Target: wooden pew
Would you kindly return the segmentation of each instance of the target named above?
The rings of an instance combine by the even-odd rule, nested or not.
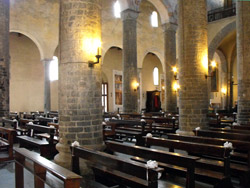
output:
[[[200,136],[216,138],[220,138],[227,139],[235,140],[248,141],[249,143],[250,139],[250,135],[248,134],[234,133],[230,133],[222,131],[218,131],[204,130],[194,130],[195,135]]]
[[[47,118],[39,116],[37,116],[36,118],[36,122],[37,120],[39,125],[48,126],[48,123],[57,123],[58,121],[57,117],[56,119],[52,118]]]
[[[183,150],[189,153],[189,154],[201,156],[204,155],[212,155],[223,160],[223,162],[217,160],[207,159],[202,158],[196,161],[195,180],[201,181],[209,184],[213,184],[216,187],[220,187],[222,188],[227,187],[232,187],[230,176],[230,155],[231,149],[220,146],[187,142],[182,141],[178,140],[174,140],[159,138],[148,138],[144,137],[146,145],[151,146],[158,146],[165,147],[169,148],[169,151],[174,152],[175,149]],[[223,164],[223,166],[220,165]]]
[[[176,118],[162,117],[142,117],[142,119],[150,120],[154,122],[152,125],[152,133],[156,134],[160,136],[167,133],[175,133],[178,128],[178,125],[176,123]]]
[[[16,129],[17,125],[17,120],[14,120],[6,118],[2,118],[2,127],[7,127],[11,128]]]
[[[176,174],[176,168],[179,169],[183,169],[183,171],[186,175],[186,186],[187,188],[191,188],[195,187],[194,176],[195,165],[195,161],[199,159],[199,157],[195,157],[169,152],[158,150],[137,146],[126,145],[122,143],[119,143],[111,141],[106,141],[107,150],[113,152],[117,152],[133,156],[136,156],[131,159],[141,162],[145,162],[148,160],[155,160],[158,162],[159,166],[163,167],[166,171],[166,172]]]
[[[48,123],[49,128],[50,127],[54,127],[56,130],[56,132],[53,138],[55,142],[59,142],[59,124],[57,123]],[[39,134],[35,134],[35,136],[41,139],[44,138],[48,140],[50,139],[50,134],[46,133],[37,133]]]
[[[250,124],[249,126],[245,125],[247,126],[239,125],[232,125],[231,128],[234,129],[246,130],[250,130]]]
[[[56,133],[56,129],[51,127],[47,127],[39,125],[31,124],[26,124],[28,131],[28,135],[25,135],[17,136],[18,139],[20,144],[20,147],[31,148],[35,147],[39,148],[41,155],[42,156],[51,159],[58,153],[56,149],[55,148],[54,136]],[[34,137],[34,132],[47,133],[51,136],[50,137],[48,141],[46,140],[42,140]]]
[[[245,165],[239,164],[230,163],[231,172],[231,176],[238,177],[240,181],[240,184],[245,186],[246,185],[250,184],[250,142],[246,142],[237,140],[230,140],[226,139],[214,138],[195,136],[187,136],[175,134],[168,134],[168,139],[178,140],[190,142],[208,144],[218,145],[223,146],[226,141],[231,142],[236,151],[231,155],[231,162],[235,162],[240,156],[241,157],[242,153],[237,152],[237,151],[241,151],[246,152],[243,154],[246,158],[245,159]],[[239,163],[237,160],[236,162]]]
[[[0,151],[2,152],[6,152],[6,151],[8,152],[8,156],[6,157],[2,157],[0,158],[0,162],[2,162],[11,160],[15,159],[13,157],[13,145],[14,137],[16,133],[17,132],[13,129],[9,128],[0,127]]]
[[[15,148],[15,172],[16,188],[25,188],[24,183],[24,168],[25,168],[33,174],[34,174],[34,187],[37,188],[44,188],[46,184],[52,187],[76,188],[80,188],[80,184],[82,177],[56,164],[40,156],[36,153],[23,148]]]
[[[250,136],[250,130],[235,129],[227,128],[215,128],[212,127],[208,129],[212,131],[217,131],[221,132],[221,131],[230,133],[234,133],[249,134]]]
[[[132,161],[129,161],[113,155],[98,151],[95,151],[87,148],[79,147],[71,147],[72,155],[72,170],[76,173],[80,173],[79,158],[87,160],[87,164],[91,166],[94,172],[97,181],[111,186],[116,185],[135,187],[139,187],[156,188],[158,187],[158,181],[157,179],[158,173],[163,170],[158,168],[156,169],[147,169],[144,164]],[[148,180],[147,177],[147,172],[148,174]]]
[[[23,113],[23,118],[26,119],[30,119],[34,120],[35,118],[35,114],[31,114]]]
[[[147,133],[151,132],[145,129],[147,123],[146,122],[142,122],[137,120],[138,121],[132,120],[115,120],[111,119],[110,122],[114,123],[116,128],[115,130],[116,134],[117,135],[135,138],[136,140],[136,145],[144,145],[144,141],[142,138],[143,135],[144,137]]]
[[[16,130],[17,130],[18,133],[20,133],[20,135],[25,135],[29,132],[28,131],[26,124],[29,124],[27,123],[32,122],[33,124],[34,120],[30,119],[28,119],[20,118],[19,121],[19,125]]]

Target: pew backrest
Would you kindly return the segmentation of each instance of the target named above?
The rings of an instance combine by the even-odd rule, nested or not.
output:
[[[56,164],[50,161],[43,157],[39,156],[39,154],[35,153],[24,148],[15,148],[15,162],[16,166],[15,170],[16,170],[15,176],[16,182],[16,188],[24,188],[24,179],[23,168],[25,168],[35,175],[34,176],[35,187],[44,187],[45,183],[52,187],[53,187],[58,184],[54,182],[57,178],[63,182],[63,187],[66,188],[80,188],[80,182],[82,178],[82,177]],[[48,172],[54,176],[56,178],[50,179],[49,180],[49,176],[47,176],[47,172]],[[53,184],[50,180],[52,179],[53,180]],[[60,181],[57,182],[60,183]]]

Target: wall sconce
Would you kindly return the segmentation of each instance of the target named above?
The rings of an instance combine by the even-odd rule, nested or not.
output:
[[[165,90],[165,86],[162,86],[162,90]]]
[[[94,65],[99,63],[100,61],[101,55],[99,53],[99,48],[101,47],[98,47],[97,50],[97,55],[95,55],[95,56],[97,60],[96,62],[92,61],[88,61],[89,65],[89,67],[94,67]]]
[[[212,67],[212,71],[211,75],[209,75],[205,74],[205,78],[207,79],[209,77],[213,77],[214,75],[214,70],[217,66],[217,63],[214,61],[212,61],[210,65]]]
[[[172,69],[173,73],[174,71],[174,76],[175,80],[180,80],[178,79],[177,78],[177,67],[175,65]]]
[[[222,94],[226,95],[227,91],[226,88],[221,88],[221,90]]]
[[[173,89],[176,93],[180,88],[180,86],[176,81],[173,86]]]
[[[134,81],[132,85],[135,92],[136,91],[139,89],[139,83],[136,81]]]

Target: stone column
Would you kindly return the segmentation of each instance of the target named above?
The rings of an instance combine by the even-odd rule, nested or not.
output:
[[[101,39],[101,0],[60,0],[60,33],[59,37],[60,51],[59,74],[59,121],[60,141],[56,147],[59,152],[59,154],[55,156],[55,162],[67,168],[70,168],[71,161],[70,144],[75,141],[79,142],[81,146],[86,146],[99,149],[98,148],[102,146],[102,116],[101,93],[101,63],[96,64],[92,67],[89,67],[88,61],[96,61],[95,55],[100,51],[97,44]]]
[[[243,125],[244,124],[248,124],[249,126],[250,118],[250,76],[249,72],[250,68],[250,36],[249,38],[250,32],[250,2],[248,1],[237,1],[237,13],[236,17],[237,33],[237,59],[238,81],[238,123]]]
[[[3,117],[8,115],[9,111],[9,65],[10,61],[9,54],[9,0],[0,0],[0,119]]]
[[[135,82],[138,82],[137,69],[137,18],[139,13],[138,12],[131,9],[125,9],[121,14],[121,15],[123,22],[123,76],[123,100],[122,98],[123,106],[123,111],[126,112],[137,112],[138,96],[138,91],[134,91],[134,87],[133,87]]]
[[[172,67],[176,66],[177,68],[176,61],[176,35],[177,25],[171,23],[167,23],[163,25],[164,35],[164,43],[165,67],[165,87],[166,91],[165,95],[166,111],[169,112],[176,112],[177,110],[177,98],[176,93],[173,89],[173,85],[176,80],[175,81],[173,70],[172,72]]]
[[[207,20],[206,1],[202,0],[178,0],[179,5],[178,8],[178,46],[179,68],[179,81],[180,85],[179,98],[179,114],[180,112],[179,120],[179,124],[180,122],[178,133],[185,134],[193,134],[192,131],[195,127],[203,127],[207,126],[208,101],[207,82],[205,78],[205,74],[207,74],[208,68],[208,58],[207,35]]]
[[[53,60],[49,59],[44,59],[42,60],[44,67],[44,110],[45,114],[51,110],[51,103],[50,86],[50,80],[49,76],[50,72],[49,74],[50,62]]]

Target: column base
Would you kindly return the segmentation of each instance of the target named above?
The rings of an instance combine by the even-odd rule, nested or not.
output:
[[[193,131],[187,131],[178,129],[176,132],[178,134],[186,136],[194,136],[195,135]]]
[[[70,146],[64,142],[65,141],[61,138],[59,143],[56,146],[56,148],[59,152],[54,158],[55,163],[61,166],[70,170],[72,170],[71,163],[71,155]],[[86,160],[80,158],[80,169],[81,175],[87,176],[90,175],[90,176],[93,175],[92,169],[88,167]],[[101,151],[103,151],[105,147],[105,146],[103,143],[98,145],[87,145],[83,147],[87,147],[90,149]]]
[[[63,167],[71,170],[71,153],[69,145],[65,144],[64,145],[62,140],[61,142],[62,139],[60,139],[60,141],[56,146],[56,148],[58,151],[59,152],[54,158],[55,163]]]

